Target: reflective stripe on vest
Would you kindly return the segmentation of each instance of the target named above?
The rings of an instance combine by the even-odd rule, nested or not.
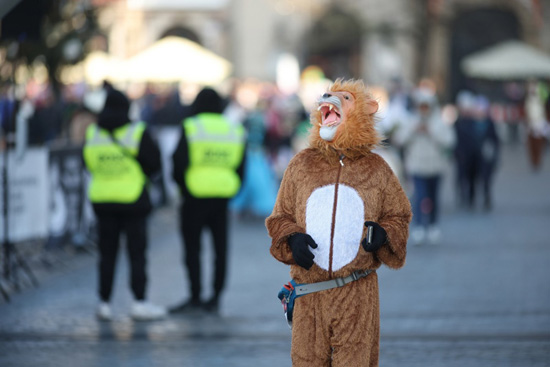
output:
[[[140,142],[145,128],[145,122],[132,122],[113,131],[113,136],[118,140],[118,144],[112,140],[108,131],[100,128],[95,124],[90,125],[86,132],[86,143],[84,147],[84,159],[91,176],[91,180],[88,192],[88,197],[92,203],[120,203],[127,204],[134,203],[140,197],[146,182],[146,177],[136,159],[138,154]]]
[[[245,134],[244,129],[241,125],[231,123],[221,115],[209,113],[202,113],[195,117],[188,118],[183,123],[189,146],[189,165],[184,177],[186,186],[191,195],[198,198],[231,198],[237,193],[241,185],[241,181],[236,171],[243,159]]]

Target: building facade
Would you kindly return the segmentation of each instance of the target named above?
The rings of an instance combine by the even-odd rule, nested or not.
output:
[[[369,84],[384,85],[395,77],[414,83],[423,78],[431,78],[443,97],[451,98],[466,85],[466,79],[460,68],[461,59],[471,53],[508,39],[519,39],[546,52],[550,52],[550,3],[540,0],[269,0],[122,0],[113,2],[102,10],[100,19],[108,37],[109,51],[120,58],[130,57],[166,35],[177,35],[191,39],[232,62],[234,76],[238,78],[256,78],[262,80],[275,80],[278,60],[283,55],[294,55],[302,70],[309,65],[319,65],[329,78],[344,77],[364,78]]]

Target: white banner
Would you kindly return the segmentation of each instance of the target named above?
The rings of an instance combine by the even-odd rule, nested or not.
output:
[[[8,232],[10,241],[15,242],[47,237],[48,233],[49,192],[48,171],[48,148],[31,148],[17,158],[12,150],[8,154],[7,176],[8,180]],[[4,166],[4,154],[3,151],[0,155],[0,241],[4,239],[4,227],[6,218],[4,218],[4,187],[2,177]]]
[[[49,185],[51,198],[49,210],[49,234],[52,239],[69,242],[74,240],[73,236],[86,231],[91,218],[86,215],[86,205],[90,205],[86,196],[84,169],[82,157],[82,147],[53,147],[50,149],[48,177],[49,175]]]

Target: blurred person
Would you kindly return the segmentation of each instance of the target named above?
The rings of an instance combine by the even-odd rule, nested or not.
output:
[[[283,173],[295,153],[292,147],[292,143],[298,126],[307,114],[300,99],[296,94],[288,95],[283,95],[277,91],[271,98],[266,114],[267,129],[266,142],[270,158],[278,180],[282,178]]]
[[[535,80],[528,81],[527,92],[524,103],[527,128],[527,144],[529,157],[532,168],[536,171],[540,169],[542,160],[542,155],[546,145],[546,140],[550,132],[550,128],[548,124],[548,119],[546,114],[545,105],[549,97],[549,91],[546,85]]]
[[[308,147],[309,146],[308,139],[309,141],[310,124],[309,117],[304,112],[304,115],[300,122],[297,125],[292,135],[291,144],[292,150],[295,154]]]
[[[85,142],[85,137],[88,126],[96,122],[98,111],[94,111],[86,104],[89,102],[87,98],[88,94],[87,87],[81,83],[68,86],[64,89],[64,99],[67,106],[69,106],[68,111],[65,111],[65,134],[69,144],[82,146]]]
[[[29,145],[39,146],[57,139],[61,136],[63,124],[63,109],[61,104],[52,89],[48,85],[34,102],[34,115],[29,119],[28,128]]]
[[[28,143],[28,123],[35,111],[33,103],[25,95],[21,100],[17,99],[13,93],[14,89],[4,87],[0,91],[0,151],[7,148],[14,149],[15,157],[21,158],[27,149]],[[11,138],[8,137],[13,134]]]
[[[405,181],[405,175],[403,165],[403,152],[401,148],[394,143],[394,135],[401,125],[407,123],[410,118],[410,109],[411,101],[410,93],[407,89],[405,83],[400,79],[396,78],[391,81],[388,91],[388,102],[384,113],[377,126],[383,135],[385,143],[373,151],[382,156],[390,166],[401,182]]]
[[[210,88],[204,88],[197,95],[191,107],[191,117],[184,120],[180,139],[173,156],[173,178],[178,185],[183,198],[183,202],[180,209],[180,227],[183,240],[184,259],[190,283],[190,299],[170,309],[170,313],[182,313],[202,310],[217,312],[226,277],[228,236],[228,201],[238,193],[243,179],[245,163],[245,131],[241,124],[232,123],[223,116],[223,100],[216,91]],[[212,234],[215,256],[213,294],[205,303],[201,299],[201,265],[200,261],[201,237],[204,228],[208,228]]]
[[[85,140],[86,131],[88,126],[96,122],[97,117],[95,113],[83,105],[75,111],[73,115],[69,124],[70,127],[69,132],[69,139],[71,144],[78,145],[84,144]]]
[[[456,190],[458,198],[459,207],[467,207],[469,204],[469,187],[468,172],[472,171],[471,167],[473,166],[476,149],[474,122],[475,107],[476,103],[475,96],[472,92],[464,90],[458,93],[456,102],[457,110],[457,119],[453,126],[455,130],[456,142],[454,151],[456,172]]]
[[[223,114],[225,118],[232,122],[237,123],[243,123],[247,115],[247,111],[245,107],[240,103],[238,98],[240,83],[235,80],[230,91],[229,96],[225,99],[224,104]]]
[[[480,180],[484,197],[483,206],[486,211],[492,209],[492,179],[497,165],[500,145],[494,122],[490,116],[490,102],[485,96],[479,95],[475,97],[475,103],[472,117],[473,121],[471,138],[473,149],[468,158],[466,177],[467,183],[467,203],[469,208],[473,208],[475,204],[476,194],[476,186]]]
[[[411,99],[410,94],[407,90],[404,82],[399,79],[393,79],[388,90],[388,101],[383,118],[379,121],[379,126],[386,140],[391,144],[393,135],[399,128],[399,126],[407,121],[410,117]]]
[[[267,156],[264,145],[266,131],[265,114],[268,102],[266,99],[260,99],[257,104],[256,108],[248,114],[244,121],[243,125],[247,133],[246,147],[246,167],[242,186],[239,192],[229,203],[229,207],[232,212],[241,214],[248,213],[255,217],[266,218],[271,212],[275,202],[278,186],[274,171],[270,165]]]
[[[143,112],[149,114],[147,121],[148,125],[157,129],[162,126],[178,126],[183,119],[188,116],[189,112],[187,106],[183,105],[177,88],[170,88],[172,89],[162,91],[156,95],[154,97],[150,106],[146,106]]]
[[[130,284],[134,300],[130,313],[131,317],[137,320],[148,320],[161,318],[166,315],[166,310],[162,307],[149,303],[146,299],[147,274],[146,269],[146,253],[148,244],[146,220],[152,209],[147,187],[148,178],[161,170],[160,152],[143,122],[130,122],[128,115],[130,104],[128,98],[120,92],[107,85],[107,93],[103,109],[98,116],[97,124],[90,125],[86,132],[86,141],[83,151],[84,160],[91,177],[88,194],[98,221],[99,237],[98,247],[99,251],[99,295],[100,301],[97,311],[97,317],[102,320],[109,320],[112,316],[110,304],[121,234],[126,236],[126,247],[130,264]]]
[[[14,123],[15,117],[19,108],[19,101],[15,99],[12,92],[9,88],[4,86],[0,91],[0,139],[2,139],[2,150],[5,149],[6,143],[6,136],[15,130],[15,125]]]
[[[70,84],[62,87],[61,94],[61,109],[62,113],[61,132],[60,137],[71,144],[72,130],[72,123],[75,115],[82,111],[82,97],[84,88],[82,85]]]
[[[430,90],[424,88],[420,88],[415,91],[413,96],[415,109],[409,121],[401,126],[395,133],[395,143],[404,148],[404,161],[406,173],[412,178],[414,191],[413,196],[413,217],[414,225],[411,234],[411,238],[416,245],[427,242],[435,244],[439,241],[440,231],[438,226],[439,212],[439,206],[438,193],[442,176],[448,163],[447,155],[448,150],[452,148],[455,142],[455,135],[453,129],[443,121],[438,106],[436,95]]]

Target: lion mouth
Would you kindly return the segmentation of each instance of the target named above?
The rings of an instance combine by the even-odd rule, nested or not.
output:
[[[341,121],[341,114],[340,110],[336,106],[331,103],[326,102],[319,105],[318,109],[321,113],[321,126],[325,126],[330,127],[339,125]]]

